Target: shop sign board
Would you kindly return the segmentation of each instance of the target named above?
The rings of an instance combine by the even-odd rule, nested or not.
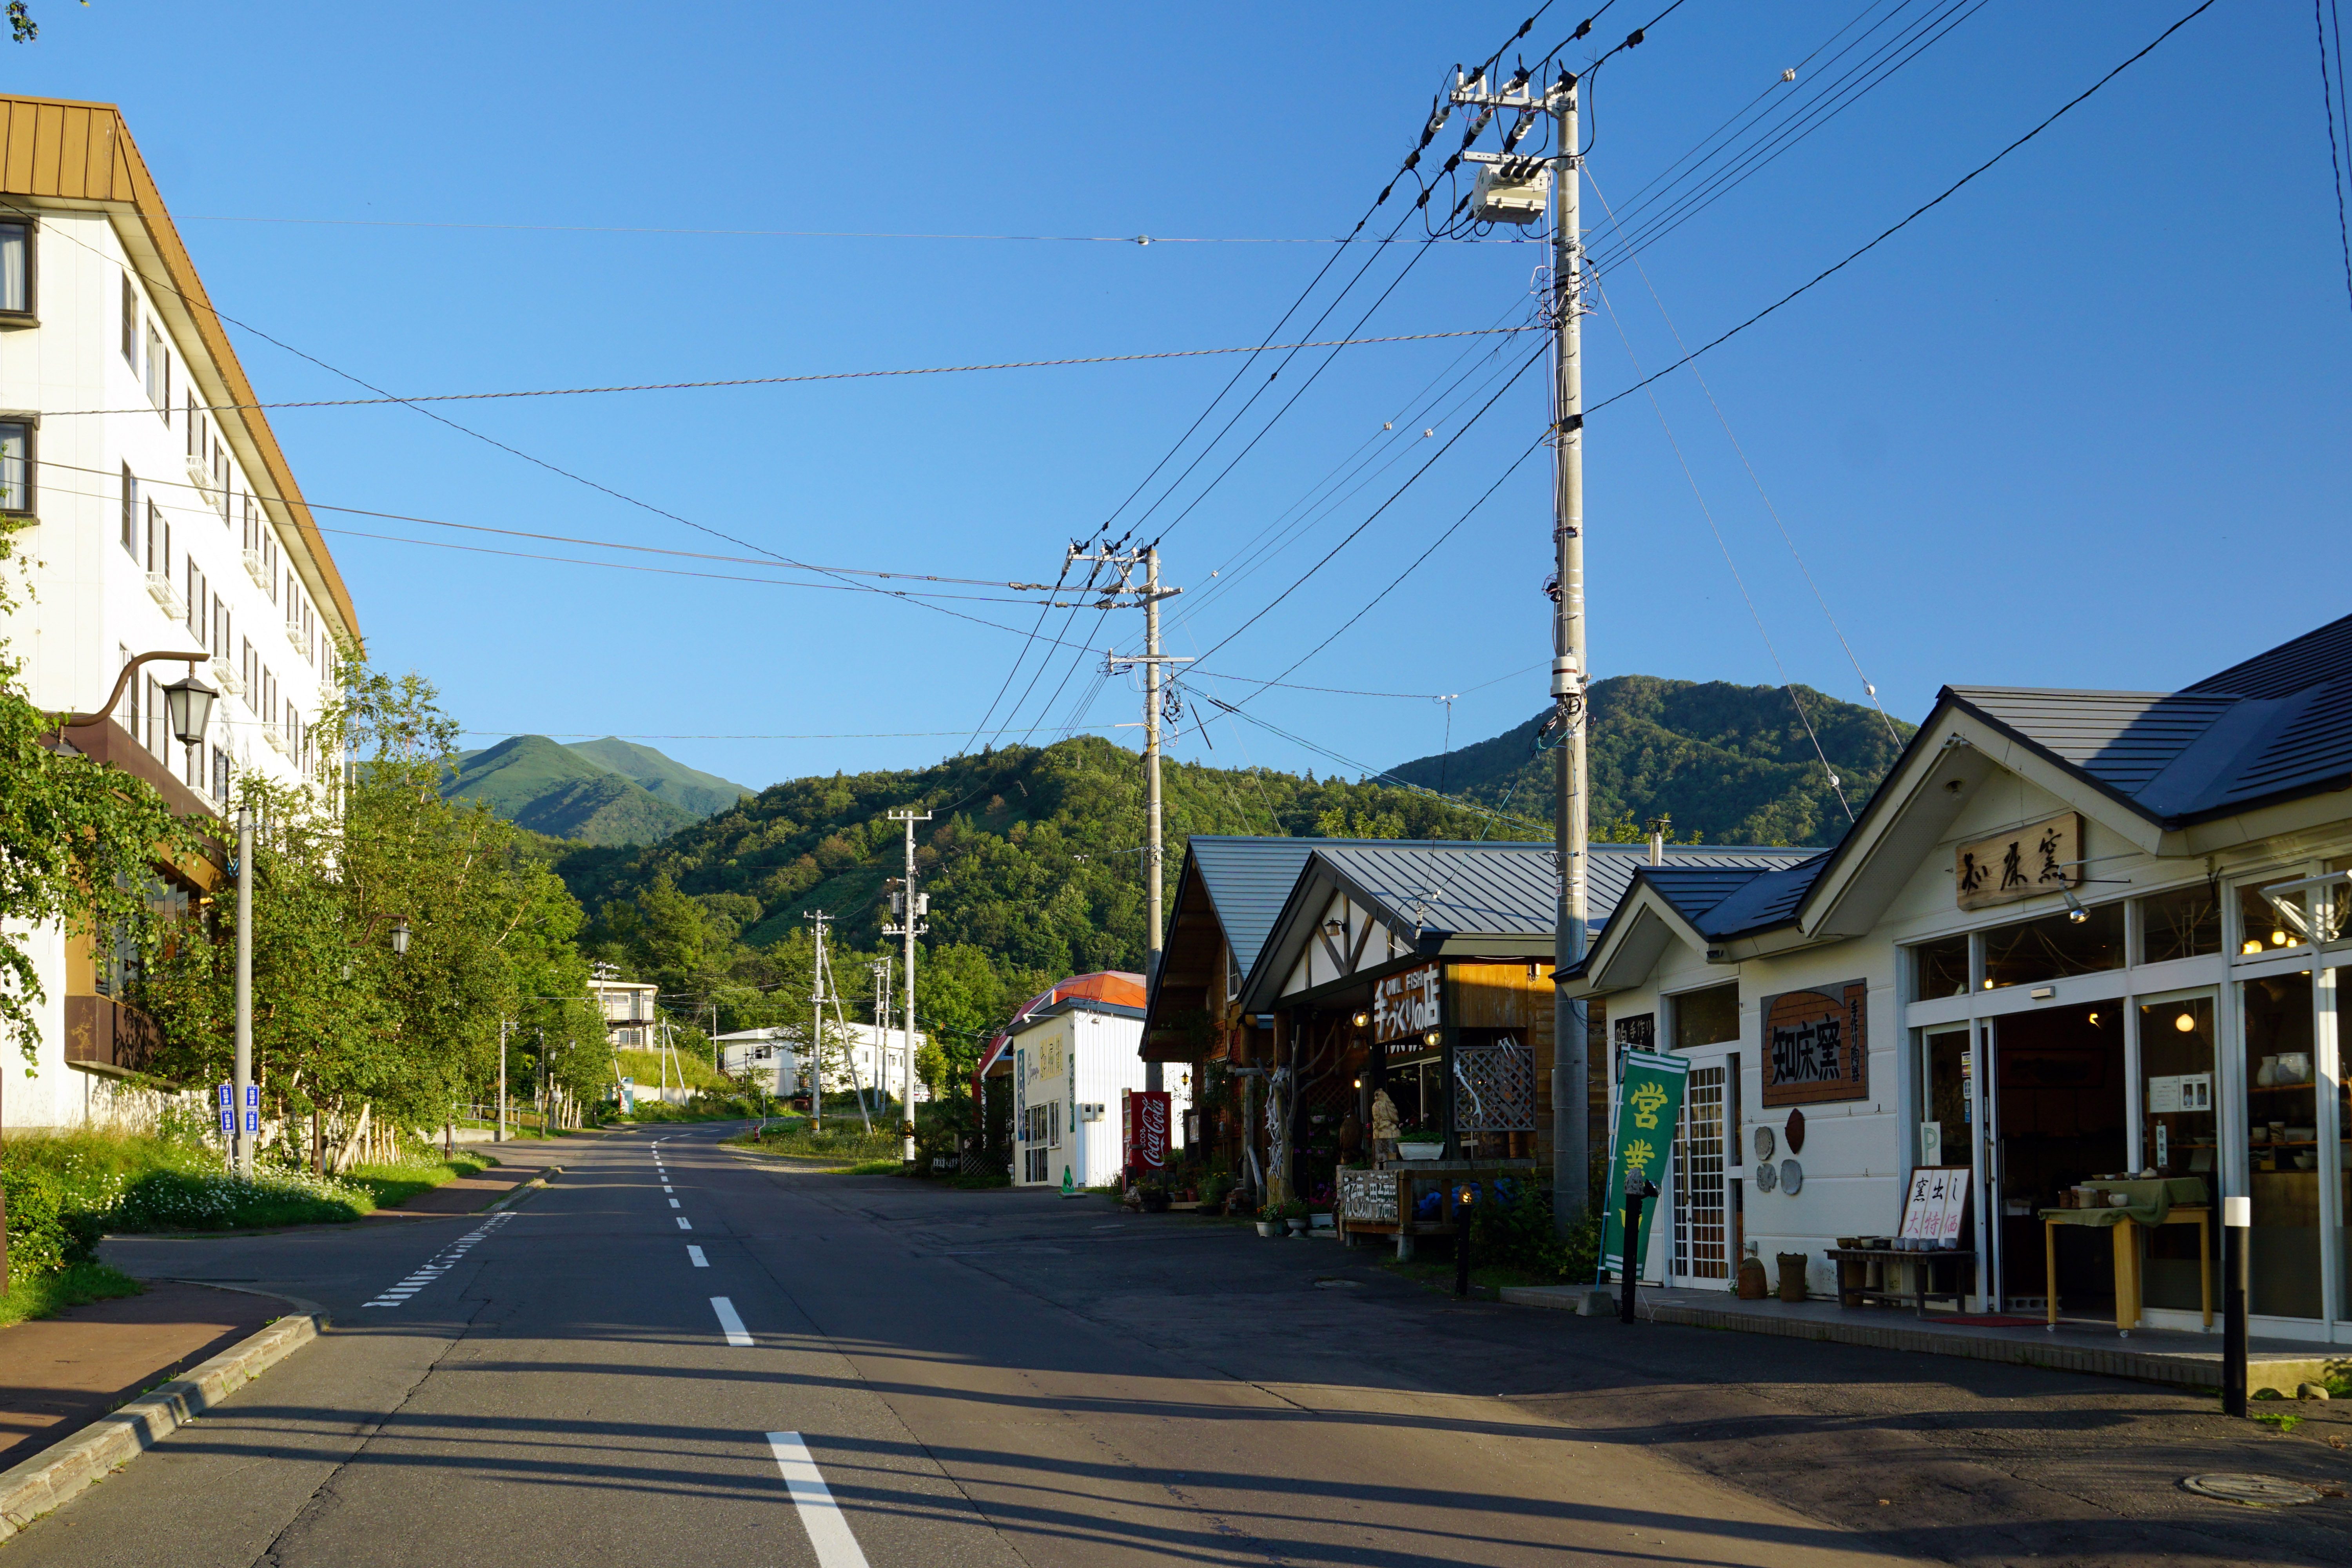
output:
[[[2083,883],[2082,817],[2071,811],[1957,847],[1954,868],[1958,908],[1969,911],[2079,887]]]
[[[1959,1241],[1971,1173],[1969,1166],[1924,1166],[1914,1169],[1906,1194],[1900,1235],[1903,1238],[1922,1241],[1937,1247],[1957,1247]]]
[[[1769,1107],[1867,1099],[1866,982],[1857,980],[1836,986],[1780,994],[1764,999],[1763,1105]]]
[[[1122,1151],[1124,1166],[1132,1171],[1160,1171],[1168,1163],[1171,1110],[1171,1091],[1124,1090],[1122,1108]]]
[[[1680,1056],[1631,1051],[1621,1059],[1619,1088],[1611,1139],[1609,1190],[1601,1250],[1601,1271],[1614,1275],[1623,1268],[1625,1194],[1643,1180],[1664,1187],[1690,1064]],[[1654,1197],[1643,1201],[1640,1244],[1645,1252],[1657,1203]]]
[[[1372,1036],[1374,1044],[1391,1047],[1391,1053],[1407,1045],[1417,1046],[1423,1033],[1440,1027],[1440,976],[1438,964],[1431,963],[1382,977],[1375,983],[1372,1005]]]

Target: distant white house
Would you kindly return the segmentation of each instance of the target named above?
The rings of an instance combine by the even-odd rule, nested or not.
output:
[[[605,1022],[609,1043],[615,1048],[647,1048],[655,1044],[654,1028],[656,1017],[657,986],[651,984],[621,981],[613,966],[599,963],[588,988]]]
[[[804,1055],[805,1027],[781,1026],[732,1032],[719,1036],[722,1070],[731,1076],[746,1072],[757,1075],[776,1097],[789,1099],[808,1091]],[[846,1052],[827,1060],[825,1089],[828,1093],[882,1088],[894,1099],[903,1094],[908,1063],[905,1031],[854,1023],[843,1026]],[[912,1082],[915,1103],[928,1102],[931,1095],[918,1075]],[[919,1053],[929,1037],[919,1030],[914,1037],[914,1048]],[[837,1027],[828,1023],[828,1037]]]

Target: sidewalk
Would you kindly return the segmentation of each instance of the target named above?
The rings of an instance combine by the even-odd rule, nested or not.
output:
[[[380,1208],[366,1215],[361,1223],[389,1222],[409,1217],[444,1216],[476,1213],[562,1163],[566,1155],[564,1139],[515,1141],[486,1147],[501,1163],[470,1177],[462,1177],[412,1196],[396,1208]]]
[[[0,1331],[0,1471],[15,1467],[145,1391],[232,1346],[291,1309],[279,1298],[174,1282],[154,1282],[140,1296],[70,1308],[55,1317],[1,1327]]]
[[[1948,1322],[1933,1313],[1922,1320],[1906,1309],[1879,1307],[1845,1309],[1827,1299],[1784,1304],[1777,1300],[1742,1300],[1724,1290],[1640,1288],[1636,1309],[1644,1321],[2029,1365],[2216,1390],[2221,1383],[2220,1320],[2210,1333],[2145,1328],[2120,1336],[2111,1321],[2062,1318],[2057,1326],[2000,1327]],[[2271,1388],[2292,1400],[2301,1382],[2321,1382],[2352,1369],[2352,1345],[2253,1338],[2249,1342],[2249,1391]],[[1590,1287],[1505,1287],[1499,1296],[1507,1304],[1574,1311]]]

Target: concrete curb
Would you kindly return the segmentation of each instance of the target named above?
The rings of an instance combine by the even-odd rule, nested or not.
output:
[[[324,1309],[298,1299],[277,1297],[302,1309],[276,1321],[191,1372],[94,1421],[77,1435],[0,1474],[0,1539],[2,1542],[215,1406],[232,1393],[322,1333],[330,1325]],[[272,1296],[272,1292],[243,1291],[247,1294]]]
[[[494,1214],[520,1202],[533,1191],[545,1188],[552,1179],[564,1172],[562,1166],[550,1166],[539,1176],[527,1183],[519,1185],[505,1195],[487,1205],[478,1214]]]
[[[2058,1342],[2036,1343],[1927,1331],[1887,1323],[1847,1323],[1793,1318],[1784,1320],[1696,1306],[1641,1301],[1637,1310],[1646,1321],[1976,1360],[2144,1381],[2197,1389],[2218,1389],[2221,1382],[2219,1353],[2154,1352]],[[2323,1381],[2346,1368],[2347,1359],[2256,1353],[2249,1357],[2249,1392],[2270,1388],[2292,1399],[2302,1381]],[[1505,1287],[1500,1295],[1504,1304],[1574,1310],[1573,1292],[1552,1295],[1557,1287]]]

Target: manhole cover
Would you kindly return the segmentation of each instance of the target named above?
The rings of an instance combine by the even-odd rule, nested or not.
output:
[[[2310,1504],[2317,1501],[2322,1494],[2312,1487],[2292,1481],[2252,1474],[2216,1473],[2189,1477],[2182,1483],[2185,1489],[2198,1494],[2223,1500],[2264,1504]]]

